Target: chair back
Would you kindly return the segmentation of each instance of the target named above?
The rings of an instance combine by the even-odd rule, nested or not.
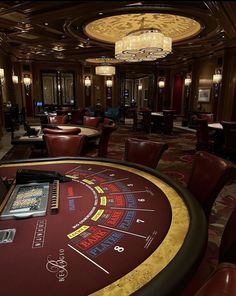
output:
[[[196,131],[197,145],[196,144],[197,149],[204,150],[206,150],[208,147],[209,142],[208,127],[208,123],[207,119],[203,119],[195,118],[194,121],[196,127]]]
[[[235,207],[230,216],[225,226],[221,239],[219,251],[219,262],[230,262],[236,264],[236,207]]]
[[[215,155],[209,153],[205,151],[196,152],[192,168],[188,182],[187,187],[188,189],[198,201],[202,207],[208,219],[213,205],[213,204],[222,188],[223,188],[225,184],[236,177],[236,166],[232,163]]]
[[[117,129],[117,125],[114,123],[110,125],[103,125],[102,128],[101,136],[100,137],[98,147],[98,157],[107,157],[108,149],[108,145],[111,133],[115,131]]]
[[[81,129],[77,127],[65,129],[57,129],[43,128],[43,134],[48,134],[65,135],[76,135],[80,133],[81,131]]]
[[[200,287],[196,293],[194,293],[194,296],[223,296],[229,295],[227,296],[232,296],[236,295],[236,266],[233,264],[227,263],[223,263],[225,264],[219,264],[217,267],[211,274],[205,283]]]
[[[71,112],[71,124],[75,124],[82,125],[83,123],[83,117],[85,114],[85,110],[79,109],[72,109]]]
[[[233,154],[233,153],[236,154],[236,122],[221,121],[222,127],[223,125],[224,138],[224,142],[225,150],[230,153]]]
[[[49,134],[45,134],[43,137],[46,144],[47,151],[49,157],[72,156],[79,156],[81,155],[84,144],[85,139],[85,135],[61,135]]]
[[[83,119],[83,125],[85,126],[92,127],[96,127],[94,128],[98,127],[100,119],[101,118],[97,117],[84,116]]]
[[[125,149],[124,160],[140,164],[147,166],[151,168],[156,168],[157,165],[164,151],[168,149],[168,145],[166,143],[158,142],[147,140],[135,138],[127,138],[125,141]]]
[[[66,124],[68,121],[68,116],[66,115],[58,115],[54,116],[48,116],[48,123],[53,124]]]
[[[141,122],[143,130],[147,133],[149,133],[151,130],[151,110],[143,110],[142,113],[143,117]]]
[[[173,127],[174,115],[176,112],[175,110],[163,110],[163,130],[164,134],[171,135],[173,131]]]

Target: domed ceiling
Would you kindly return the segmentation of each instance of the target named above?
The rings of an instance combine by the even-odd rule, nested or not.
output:
[[[40,61],[79,62],[87,64],[89,59],[114,58],[114,42],[131,31],[140,29],[142,18],[144,27],[158,28],[161,32],[173,39],[172,53],[157,61],[162,65],[173,65],[180,62],[215,53],[229,46],[235,46],[236,34],[236,4],[231,1],[224,1],[220,2],[214,1],[142,1],[138,2],[132,1],[1,1],[0,6],[0,46],[2,51],[11,55],[12,59],[16,61]]]

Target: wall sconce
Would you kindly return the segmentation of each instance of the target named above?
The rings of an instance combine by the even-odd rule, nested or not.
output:
[[[164,88],[165,86],[165,81],[162,79],[158,81],[158,87],[160,88]]]
[[[219,72],[217,72],[217,73],[213,75],[213,83],[215,84],[219,84],[222,80],[222,74]]]
[[[2,68],[0,68],[0,79],[2,83],[4,79],[4,69]]]
[[[106,81],[106,86],[108,87],[112,87],[113,83],[113,82],[111,78],[108,78]]]
[[[12,75],[12,80],[14,84],[17,84],[18,82],[18,76],[16,75]]]
[[[90,87],[91,85],[91,80],[89,76],[86,76],[84,81],[84,85],[87,87]]]
[[[141,92],[142,88],[142,84],[139,84],[138,86],[138,90],[140,90]]]
[[[184,81],[184,85],[187,86],[189,86],[191,83],[192,82],[190,74],[189,76],[188,74]]]
[[[24,85],[27,87],[29,87],[31,83],[31,81],[30,77],[24,77],[23,80]]]
[[[213,83],[214,97],[217,98],[219,97],[220,93],[220,89],[222,78],[221,70],[219,69],[217,69],[215,74],[213,76]]]

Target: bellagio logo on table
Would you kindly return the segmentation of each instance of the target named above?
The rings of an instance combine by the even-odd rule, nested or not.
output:
[[[46,268],[49,272],[54,273],[55,273],[56,277],[57,278],[59,282],[64,282],[68,275],[68,271],[66,268],[68,264],[67,263],[65,259],[64,250],[65,249],[59,249],[59,253],[58,258],[57,260],[51,259],[52,257],[52,255],[48,255],[47,258]]]

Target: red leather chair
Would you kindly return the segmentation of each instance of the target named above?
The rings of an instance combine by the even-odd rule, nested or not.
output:
[[[96,127],[94,128],[98,127],[100,119],[101,118],[97,117],[84,116],[83,119],[83,125],[85,126],[92,127]]]
[[[44,141],[45,141],[48,154],[49,157],[72,156],[79,156],[81,155],[84,144],[85,139],[85,135],[60,135],[50,134],[46,134],[42,137],[44,137]]]
[[[177,112],[174,110],[163,110],[163,133],[169,135],[171,135],[173,131],[174,114]]]
[[[83,123],[83,117],[85,114],[85,110],[83,109],[72,109],[71,112],[71,124],[75,124],[82,125]]]
[[[235,268],[236,258],[236,206],[230,216],[224,228],[220,244],[219,251],[218,264],[216,268],[212,270],[206,257],[204,257],[195,275],[191,279],[185,286],[183,290],[182,296],[187,296],[191,295],[198,296],[208,296],[235,295],[236,289],[236,272]]]
[[[164,151],[168,149],[168,145],[166,143],[150,141],[151,140],[146,140],[134,138],[127,138],[125,141],[125,147],[124,160],[140,164],[147,166],[151,168],[156,168],[157,165]]]
[[[235,162],[236,160],[236,122],[221,121],[221,123],[223,127],[224,138],[223,153],[224,157],[228,158],[230,160]]]
[[[78,127],[73,127],[75,128],[71,127],[73,128],[61,129],[56,129],[44,128],[43,130],[43,134],[48,134],[65,135],[76,135],[80,133],[81,131],[82,130]]]
[[[230,216],[225,226],[222,236],[219,251],[219,263],[215,270],[211,273],[207,280],[198,290],[194,295],[197,296],[207,296],[236,295],[236,242],[236,206]]]
[[[195,296],[228,296],[226,295],[231,296],[236,295],[236,266],[233,264],[226,263],[224,264],[220,264],[215,270],[209,277],[207,281],[204,284],[194,295]]]
[[[68,116],[66,115],[58,115],[54,116],[48,116],[48,123],[53,124],[66,124],[68,121]]]
[[[226,224],[222,235],[221,240],[219,251],[219,261],[220,263],[225,262],[230,262],[236,264],[236,205],[230,216]]]
[[[214,151],[214,146],[215,144],[214,139],[214,135],[212,132],[210,135],[208,128],[208,123],[207,119],[200,119],[196,117],[193,120],[196,127],[196,139],[197,137],[196,149],[199,150]]]
[[[210,214],[213,204],[217,197],[219,193],[226,183],[232,179],[236,178],[236,166],[232,163],[215,155],[209,153],[205,151],[198,151],[195,155],[193,166],[190,175],[187,186],[188,189],[198,201],[202,207],[208,219]]]
[[[102,126],[102,130],[98,145],[97,144],[98,152],[98,157],[107,157],[108,149],[108,145],[111,134],[113,132],[117,129],[117,125],[114,123],[110,125],[104,125]]]

